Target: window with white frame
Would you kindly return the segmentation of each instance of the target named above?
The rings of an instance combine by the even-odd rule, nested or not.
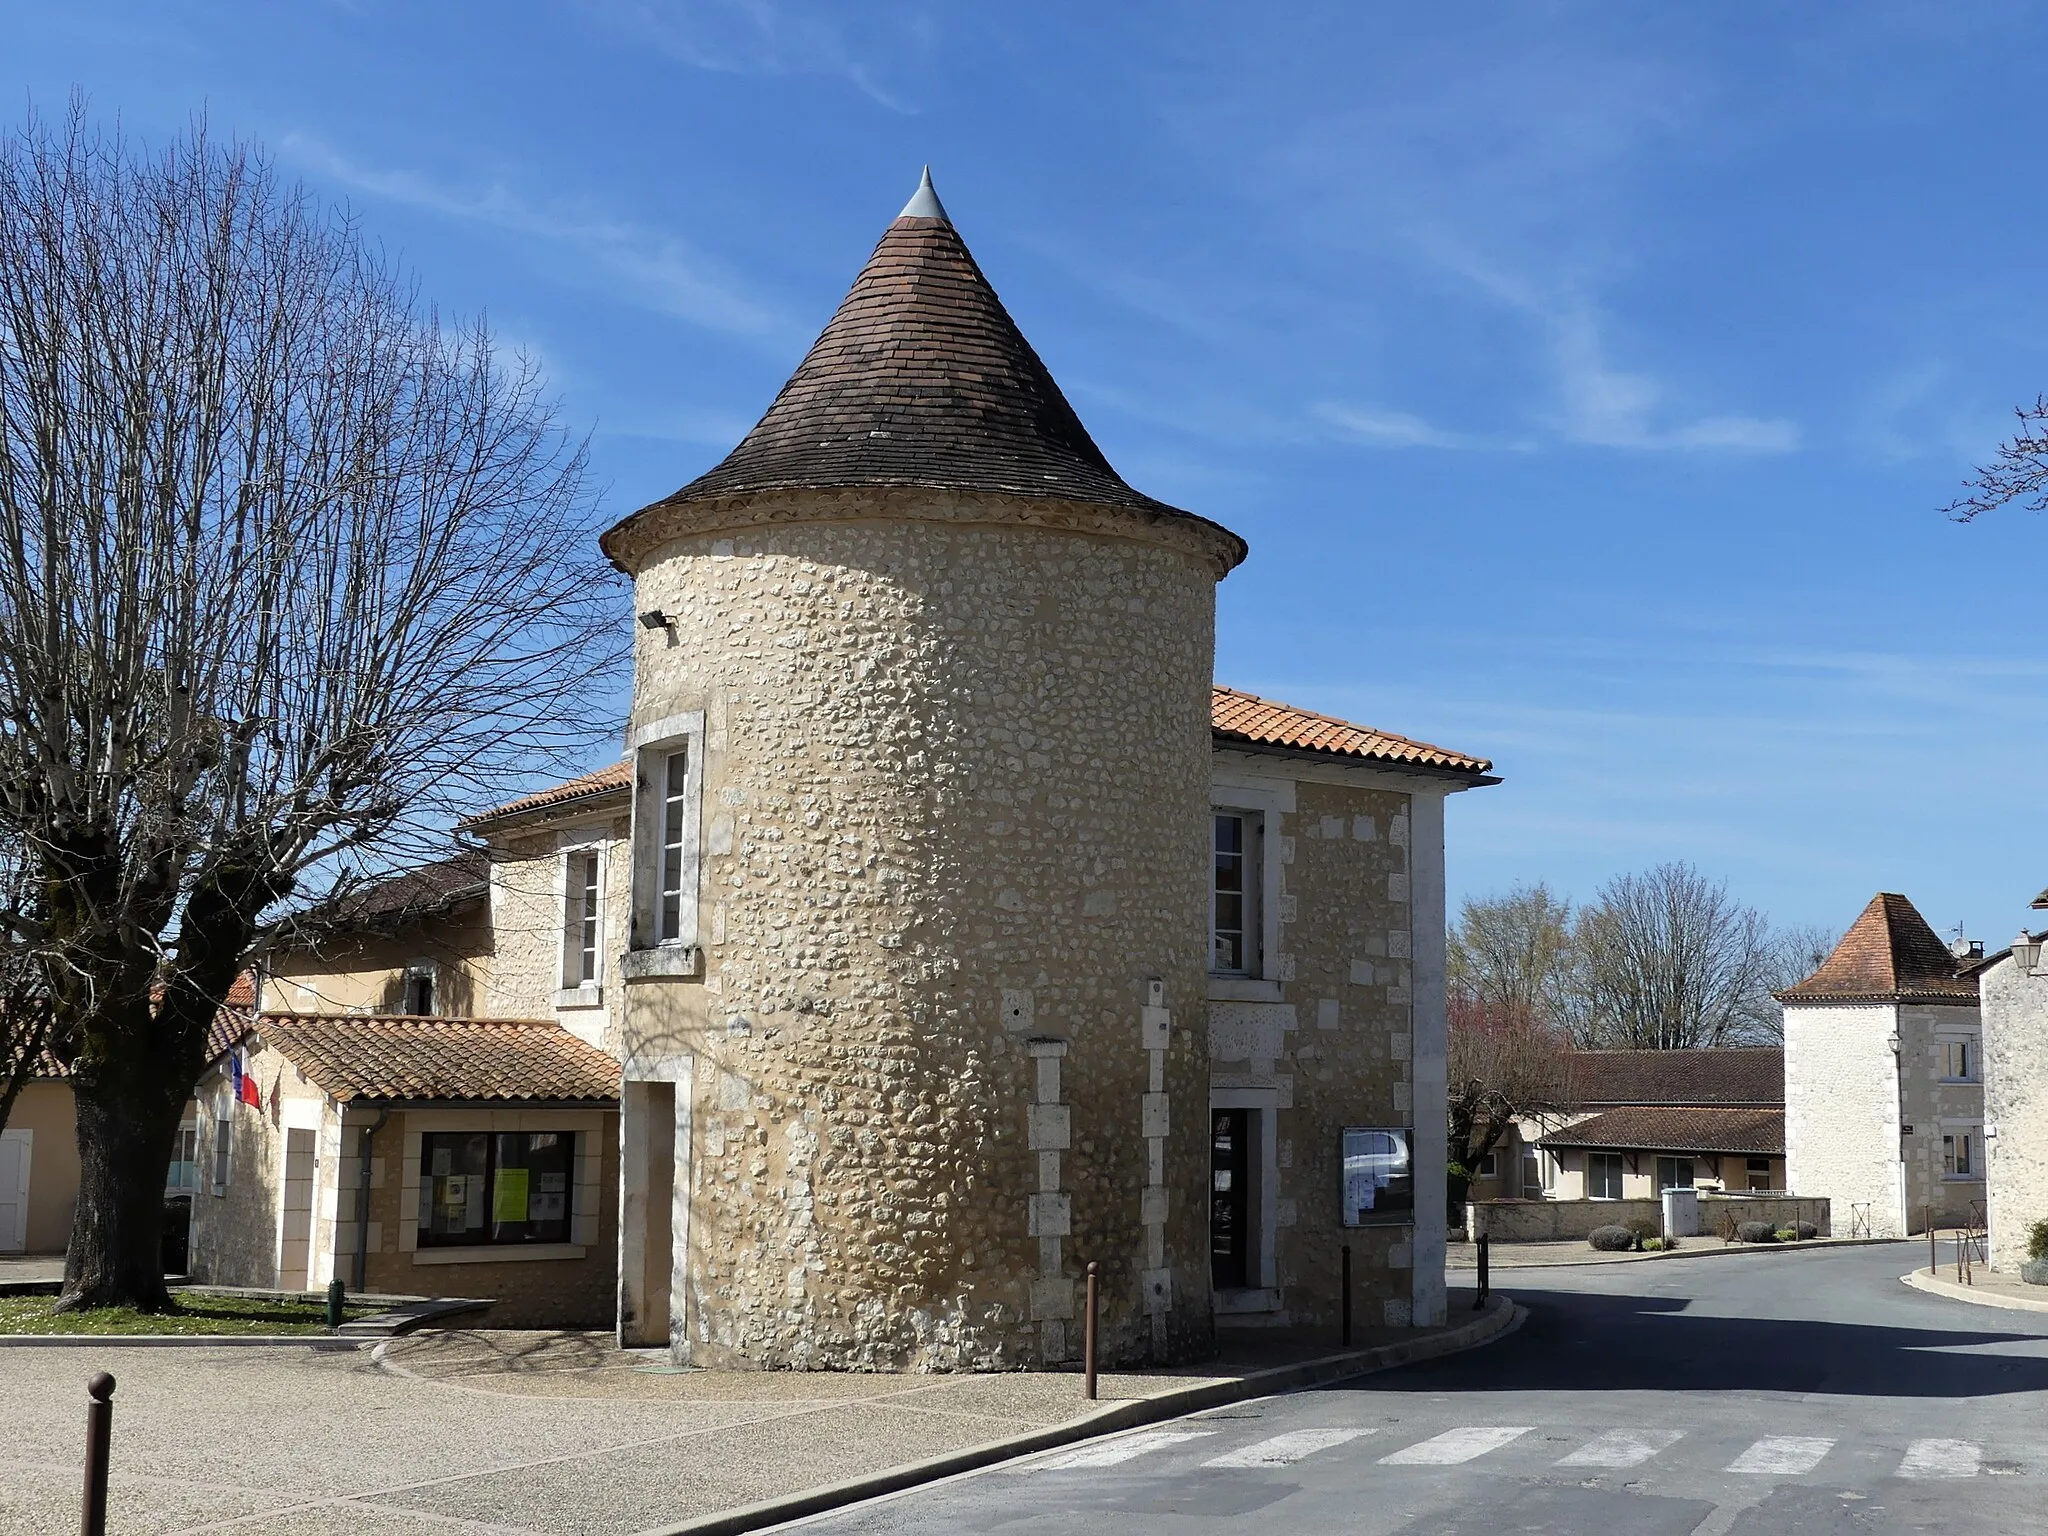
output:
[[[1948,1178],[1971,1179],[1981,1177],[1978,1140],[1980,1133],[1976,1126],[1945,1131],[1942,1137],[1943,1175]]]
[[[1486,1154],[1479,1162],[1475,1176],[1480,1179],[1496,1179],[1499,1175],[1499,1151],[1494,1151]]]
[[[1212,814],[1211,944],[1210,972],[1222,976],[1255,977],[1260,976],[1260,891],[1262,868],[1262,820],[1259,812],[1221,809]]]
[[[1660,1156],[1657,1160],[1657,1188],[1659,1192],[1669,1189],[1689,1189],[1694,1187],[1696,1170],[1695,1160],[1691,1157]]]
[[[198,1128],[195,1120],[187,1120],[180,1125],[174,1144],[166,1182],[167,1192],[192,1192],[198,1189]]]
[[[699,811],[702,777],[701,716],[675,717],[642,729],[635,736],[635,792],[629,950],[639,951],[667,947],[688,948],[697,944],[697,906]],[[629,959],[628,977],[636,973]]]
[[[600,981],[602,940],[601,922],[602,852],[599,848],[572,848],[565,856],[564,909],[563,986],[569,989],[594,986]]]
[[[1972,1041],[1966,1038],[1940,1040],[1941,1074],[1943,1079],[1954,1081],[1974,1081],[1976,1076],[1976,1052]]]
[[[224,1192],[229,1180],[231,1157],[233,1124],[230,1112],[217,1112],[213,1122],[212,1193],[218,1196]]]

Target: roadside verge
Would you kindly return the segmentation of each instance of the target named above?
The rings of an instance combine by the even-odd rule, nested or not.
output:
[[[640,1536],[738,1536],[1045,1450],[1238,1401],[1324,1385],[1471,1349],[1494,1341],[1518,1328],[1527,1312],[1496,1291],[1479,1314],[1466,1323],[1417,1340],[1322,1356],[1107,1406],[1063,1423],[642,1532]]]

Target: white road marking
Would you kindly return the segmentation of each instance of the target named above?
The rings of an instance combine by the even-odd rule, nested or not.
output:
[[[1641,1431],[1618,1429],[1605,1434],[1555,1463],[1563,1467],[1628,1468],[1649,1460],[1682,1438],[1683,1431]]]
[[[1202,1463],[1207,1468],[1242,1468],[1287,1466],[1314,1454],[1375,1432],[1372,1428],[1333,1428],[1304,1430],[1284,1433],[1220,1455]]]
[[[1218,1431],[1205,1430],[1153,1430],[1092,1444],[1016,1469],[1022,1471],[1061,1470],[1112,1466],[1173,1445],[1212,1435]]]
[[[1897,1472],[1898,1477],[1913,1479],[1964,1479],[1976,1476],[1980,1470],[1981,1449],[1973,1443],[1942,1439],[1919,1439],[1910,1444]]]
[[[1772,1436],[1759,1439],[1726,1468],[1731,1472],[1759,1475],[1795,1476],[1811,1471],[1828,1453],[1836,1442],[1832,1438]]]
[[[1383,1465],[1451,1465],[1466,1462],[1504,1446],[1531,1431],[1531,1426],[1515,1427],[1469,1427],[1453,1429],[1379,1459]]]

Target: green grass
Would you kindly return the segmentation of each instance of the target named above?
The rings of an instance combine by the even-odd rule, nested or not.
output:
[[[190,1335],[252,1334],[267,1335],[320,1335],[326,1333],[324,1298],[289,1301],[191,1291],[173,1291],[173,1311],[157,1315],[128,1308],[107,1308],[64,1314],[54,1313],[55,1296],[0,1297],[0,1335],[119,1335],[123,1334]],[[351,1319],[372,1315],[377,1308],[350,1305],[344,1315]]]

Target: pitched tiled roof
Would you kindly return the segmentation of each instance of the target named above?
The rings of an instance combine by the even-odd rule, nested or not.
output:
[[[336,898],[296,912],[276,926],[287,941],[296,936],[310,937],[342,929],[388,927],[487,898],[490,863],[486,849],[462,849],[447,858],[362,883]]]
[[[1776,995],[1789,1003],[1925,1002],[1969,1004],[1978,999],[1977,962],[1958,961],[1904,895],[1883,892],[1873,898],[1815,973]]]
[[[556,786],[527,795],[480,813],[461,824],[465,827],[475,827],[499,820],[570,805],[586,798],[600,797],[628,789],[631,779],[630,764],[622,761]]]
[[[1488,773],[1490,761],[1362,726],[1216,684],[1212,693],[1212,728],[1217,739],[1288,748],[1479,776]]]
[[[1579,1050],[1568,1057],[1572,1101],[1589,1107],[1607,1105],[1775,1106],[1784,1104],[1783,1050],[1775,1046],[1664,1050]]]
[[[553,1022],[367,1015],[265,1015],[256,1020],[255,1033],[336,1100],[405,1101],[564,1101],[610,1103],[618,1099],[619,1062]]]
[[[1538,1145],[1548,1148],[1589,1148],[1661,1152],[1726,1153],[1784,1156],[1784,1110],[1646,1106],[1613,1109],[1540,1138]]]
[[[656,505],[661,507],[770,490],[910,486],[1084,502],[1197,523],[1206,522],[1135,491],[1113,469],[999,299],[936,198],[920,194],[888,228],[834,316],[759,422],[723,461]],[[1234,548],[1233,565],[1244,558],[1244,541],[1218,529]],[[604,537],[606,551],[631,517]]]

